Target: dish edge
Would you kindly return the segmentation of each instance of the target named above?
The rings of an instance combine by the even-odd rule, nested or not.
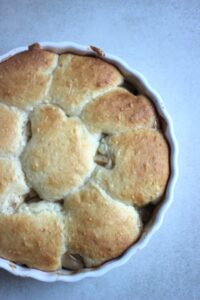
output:
[[[7,260],[0,258],[0,268],[4,269],[15,275],[33,278],[41,281],[48,282],[60,281],[69,282],[76,282],[85,278],[102,276],[109,271],[124,264],[135,254],[146,246],[151,238],[163,223],[164,217],[173,200],[175,186],[178,176],[178,144],[174,133],[174,129],[172,120],[164,105],[164,103],[161,97],[150,85],[141,73],[130,67],[127,63],[117,56],[105,52],[102,58],[103,59],[117,66],[122,73],[131,81],[137,82],[137,85],[144,89],[145,93],[151,98],[157,109],[160,116],[164,118],[167,122],[165,134],[170,146],[170,164],[171,172],[164,200],[160,206],[158,205],[157,213],[152,221],[145,230],[138,242],[132,246],[120,257],[108,262],[97,268],[93,269],[84,269],[77,272],[62,270],[54,272],[46,272],[21,266]],[[49,42],[38,42],[43,49],[55,51],[58,53],[69,52],[80,54],[99,56],[100,53],[95,51],[89,46],[85,46],[70,42],[63,42],[59,43]],[[0,62],[1,62],[18,53],[28,49],[28,46],[16,48],[0,56]]]

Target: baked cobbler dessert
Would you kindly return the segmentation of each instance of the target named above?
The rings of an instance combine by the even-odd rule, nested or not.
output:
[[[96,267],[107,261],[118,257],[139,239],[146,223],[150,220],[156,204],[163,198],[169,176],[169,150],[156,109],[150,99],[132,86],[115,66],[100,58],[69,53],[59,54],[43,50],[36,43],[26,51],[15,55],[0,63],[0,257],[29,267],[47,271],[53,271],[63,268],[77,270],[87,267]]]

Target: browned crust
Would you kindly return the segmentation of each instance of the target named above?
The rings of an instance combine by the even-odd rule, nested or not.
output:
[[[140,226],[138,213],[132,207],[128,207],[111,199],[111,198],[101,192],[97,186],[90,185],[79,192],[66,199],[65,206],[68,217],[68,247],[72,253],[78,253],[84,257],[87,263],[87,258],[93,260],[92,265],[96,265],[104,261],[109,260],[118,256],[132,244],[138,237],[140,233]]]
[[[163,195],[169,176],[169,148],[163,135],[152,128],[157,118],[153,104],[143,95],[135,96],[123,88],[117,87],[123,83],[124,78],[116,67],[100,58],[70,54],[58,55],[50,51],[42,50],[39,44],[29,45],[29,50],[18,54],[0,63],[0,103],[0,143],[0,257],[46,271],[53,271],[61,268],[61,257],[67,249],[67,255],[78,254],[82,256],[87,267],[96,266],[120,255],[139,238],[141,232],[140,219],[136,208],[124,204],[144,206]],[[20,158],[27,180],[43,200],[59,200],[67,195],[65,202],[65,220],[63,220],[63,211],[50,210],[44,205],[40,211],[21,211],[21,203],[29,189],[26,185],[19,161]],[[85,181],[91,174],[95,165],[93,161],[97,146],[96,140],[102,133],[110,134],[107,138],[109,157],[99,152],[96,156],[104,167],[97,167],[91,183],[81,188]],[[35,110],[31,115],[31,124],[32,136],[21,157],[19,151],[22,135],[22,123],[26,121],[26,114],[20,110]],[[89,130],[96,134],[92,136],[78,117],[69,118],[64,114],[81,115]],[[103,57],[103,53],[100,49],[90,46],[97,56]],[[43,102],[49,105],[37,106]],[[7,208],[13,206],[13,212]],[[10,106],[16,106],[19,110]]]
[[[23,125],[21,113],[17,111],[11,110],[7,107],[3,106],[0,106],[0,155],[5,155],[7,156],[13,154],[11,155],[16,155],[19,149],[22,136],[22,125]]]
[[[96,180],[114,197],[119,198],[120,200],[142,206],[154,201],[163,194],[169,177],[169,151],[168,146],[163,136],[157,131],[150,129],[143,129],[111,137],[108,143],[111,151],[114,162],[114,167],[111,171],[100,167],[95,176]]]
[[[0,215],[0,256],[15,262],[25,264],[30,267],[37,268],[46,271],[53,271],[61,267],[61,255],[65,252],[63,232],[63,226],[59,219],[54,215],[47,212],[44,212],[37,215],[28,215],[22,214],[6,216],[7,215]]]
[[[6,159],[1,159],[0,157],[0,203],[7,200],[7,196],[11,193],[12,197],[15,194],[19,196],[19,195],[23,195],[26,191],[27,193],[27,188],[25,184],[22,172],[18,165],[17,165],[15,161],[10,160]]]
[[[56,65],[57,59],[57,54],[42,50],[35,47],[30,50],[15,55],[0,64],[0,101],[6,104],[15,106],[22,109],[29,109],[39,102],[44,98],[46,91],[48,87],[51,72]]]
[[[115,133],[121,132],[138,128],[153,127],[156,119],[156,113],[154,108],[152,104],[148,98],[143,95],[136,96],[132,94],[123,88],[117,88],[105,94],[106,95],[101,96],[90,103],[86,106],[81,116],[84,121],[89,127],[92,131],[97,132],[102,132],[110,134]]]
[[[4,195],[7,193],[8,193],[9,188],[11,188],[11,186],[16,184],[17,182],[17,177],[15,173],[15,165],[9,160],[4,160],[0,159],[0,195]]]
[[[115,67],[99,58],[69,54],[64,54],[59,57],[59,62],[58,67],[55,71],[50,93],[51,99],[60,105],[69,114],[78,114],[82,108],[84,104],[103,92],[112,88],[120,84],[123,79],[121,74]]]

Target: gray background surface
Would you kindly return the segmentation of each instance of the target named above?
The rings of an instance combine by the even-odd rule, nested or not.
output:
[[[179,161],[180,173],[173,204],[167,214],[163,225],[159,231],[152,239],[146,248],[139,253],[124,266],[114,270],[100,278],[84,280],[78,283],[71,284],[63,283],[43,283],[30,279],[17,278],[0,269],[0,299],[44,299],[142,299],[174,299],[195,300],[200,299],[200,195],[199,191],[200,177],[200,135],[199,131],[200,115],[200,1],[191,0],[179,1],[127,1],[59,1],[32,1],[0,0],[0,55],[17,46],[30,44],[36,41],[73,41],[82,44],[94,44],[101,47],[107,51],[123,58],[133,67],[143,73],[151,84],[164,98],[165,104],[173,119],[180,150],[180,157]]]

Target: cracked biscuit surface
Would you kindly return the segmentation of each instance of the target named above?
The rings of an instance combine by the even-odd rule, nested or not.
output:
[[[0,256],[14,262],[46,271],[54,271],[63,267],[72,270],[78,270],[85,267],[94,267],[121,255],[140,238],[143,228],[141,210],[144,212],[150,202],[154,203],[163,197],[170,173],[169,162],[169,149],[161,128],[156,127],[160,120],[155,108],[150,99],[138,91],[136,95],[126,89],[124,77],[116,67],[102,59],[96,57],[65,53],[60,55],[40,48],[38,44],[23,52],[15,55],[0,63]]]

